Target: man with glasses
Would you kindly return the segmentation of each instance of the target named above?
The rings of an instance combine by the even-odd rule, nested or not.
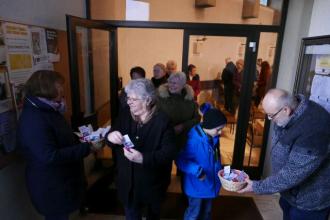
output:
[[[329,151],[330,143],[330,114],[322,107],[316,103],[307,99],[301,95],[294,96],[283,90],[279,89],[271,89],[265,96],[262,105],[268,117],[274,124],[274,132],[272,138],[271,163],[272,161],[272,175],[263,180],[257,181],[247,180],[247,186],[238,193],[253,192],[260,194],[268,194],[280,192],[281,196],[279,203],[283,211],[283,220],[292,220],[296,219],[303,220],[328,220],[330,209],[330,155]]]

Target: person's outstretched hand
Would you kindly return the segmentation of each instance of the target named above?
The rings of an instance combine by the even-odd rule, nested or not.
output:
[[[142,164],[143,162],[143,155],[138,151],[133,148],[126,149],[124,146],[123,150],[124,148],[124,154],[127,159],[133,162]]]
[[[121,133],[118,131],[114,131],[110,133],[109,133],[107,137],[108,141],[114,144],[116,144],[121,145],[123,141],[123,137]]]
[[[247,178],[245,181],[247,182],[247,185],[242,189],[236,192],[241,193],[253,192],[253,188],[252,187],[253,181],[251,181],[251,180]]]

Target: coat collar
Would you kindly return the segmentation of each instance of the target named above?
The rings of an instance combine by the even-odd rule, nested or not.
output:
[[[26,96],[24,100],[24,106],[36,108],[49,111],[55,111],[55,109],[51,106],[41,101],[36,97],[32,96]]]
[[[210,136],[207,135],[204,131],[201,126],[201,124],[199,124],[195,126],[197,133],[202,137],[205,142],[210,143],[209,140],[210,140]],[[216,136],[212,138],[212,142],[214,146],[219,140],[219,136]]]
[[[184,87],[181,95],[183,96],[185,100],[194,100],[194,92],[191,86],[187,84],[186,83],[185,87]],[[164,98],[168,98],[172,95],[169,92],[168,87],[168,83],[164,83],[166,84],[162,84],[158,89],[159,97]]]

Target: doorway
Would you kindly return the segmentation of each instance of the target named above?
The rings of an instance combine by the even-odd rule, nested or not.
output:
[[[223,159],[225,164],[229,164],[238,169],[244,169],[253,178],[260,178],[263,165],[263,160],[265,153],[268,127],[267,120],[261,129],[266,133],[262,137],[262,146],[257,157],[261,158],[257,163],[252,165],[251,160],[246,161],[249,156],[258,151],[256,150],[250,150],[252,145],[247,145],[247,136],[249,133],[251,119],[252,93],[254,88],[257,56],[260,31],[243,25],[211,24],[191,23],[159,22],[104,21],[102,22],[68,16],[68,30],[70,53],[71,77],[72,97],[72,104],[76,109],[73,113],[72,118],[81,118],[81,115],[85,115],[80,103],[75,100],[80,98],[81,93],[77,92],[79,77],[77,69],[79,63],[77,58],[79,54],[73,47],[77,40],[71,37],[75,35],[78,26],[86,27],[90,29],[96,28],[100,28],[109,32],[108,36],[102,39],[108,39],[108,49],[103,49],[103,53],[107,53],[109,68],[108,77],[109,81],[109,85],[107,93],[109,98],[108,102],[110,110],[109,121],[115,118],[118,111],[117,99],[119,84],[119,75],[123,78],[124,85],[128,82],[128,76],[126,68],[129,68],[135,65],[147,66],[147,78],[151,78],[151,68],[155,63],[149,62],[165,62],[174,57],[169,57],[169,54],[178,57],[178,64],[181,58],[181,69],[186,72],[186,68],[190,62],[201,62],[200,67],[205,68],[209,71],[203,74],[202,81],[205,85],[205,90],[212,89],[217,85],[218,89],[214,103],[218,108],[223,109],[224,101],[223,85],[220,78],[214,80],[212,73],[223,71],[221,65],[214,67],[207,66],[203,67],[202,62],[192,55],[193,51],[194,42],[202,36],[218,45],[217,47],[228,47],[233,48],[228,50],[228,56],[232,57],[233,61],[240,59],[244,60],[244,67],[241,76],[241,87],[239,93],[239,97],[236,101],[237,108],[229,121],[228,132],[228,136],[232,141],[221,143],[224,151],[223,155],[228,154]],[[168,49],[176,49],[171,51],[162,50],[157,43],[161,35],[165,36],[171,31],[176,33],[175,44],[167,38],[161,43]],[[211,57],[219,63],[224,63],[224,55],[219,55],[219,58]],[[102,114],[94,107],[91,112],[96,115],[94,118],[99,118]],[[139,34],[143,36],[138,43],[131,40]],[[151,54],[155,60],[150,61],[142,55]],[[203,54],[206,65],[211,59],[206,58],[206,53]],[[97,74],[95,71],[89,70],[89,74]],[[133,49],[127,47],[129,44],[134,45]],[[157,41],[155,44],[150,43],[152,39]],[[231,44],[227,43],[230,39],[234,40]],[[89,36],[95,40],[97,38],[93,36]],[[133,58],[125,61],[127,57]],[[98,98],[95,95],[90,97]],[[91,90],[95,89],[92,85]],[[137,53],[143,51],[143,54]],[[92,80],[96,77],[93,75]],[[158,52],[154,52],[157,48]]]

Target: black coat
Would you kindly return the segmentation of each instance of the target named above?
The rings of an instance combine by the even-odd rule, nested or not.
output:
[[[18,142],[21,150],[27,161],[26,176],[27,187],[33,204],[40,213],[44,215],[67,214],[79,208],[84,190],[83,158],[89,154],[90,148],[89,144],[81,144],[76,142],[71,129],[61,114],[48,105],[33,97],[28,97],[31,102],[26,99],[24,105],[22,113],[19,120],[18,133]]]
[[[171,168],[172,162],[175,158],[177,151],[174,140],[174,131],[170,124],[168,117],[163,112],[157,111],[147,123],[141,126],[134,121],[130,113],[129,108],[125,108],[121,112],[111,130],[112,131],[119,131],[123,135],[128,134],[135,146],[135,149],[142,153],[143,157],[143,164],[131,162],[123,155],[123,145],[116,145],[109,143],[112,147],[116,157],[116,184],[118,191],[118,196],[122,203],[126,205],[137,205],[155,203],[160,203],[165,194],[171,178]]]
[[[223,70],[221,77],[223,81],[225,88],[226,90],[226,87],[229,88],[233,89],[234,85],[233,82],[233,78],[235,71],[236,73],[236,68],[233,62],[229,62]]]

